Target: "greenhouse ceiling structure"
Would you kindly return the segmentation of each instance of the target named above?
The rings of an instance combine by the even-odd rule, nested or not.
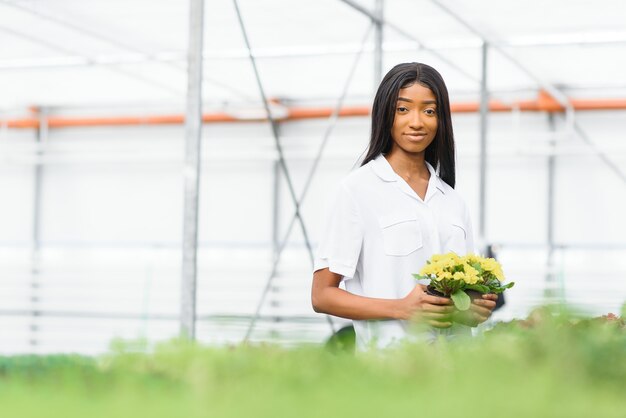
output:
[[[452,92],[459,98],[478,98],[481,66],[481,45],[486,39],[495,48],[489,59],[489,87],[492,93],[516,100],[534,98],[542,83],[551,83],[572,98],[625,98],[623,45],[626,41],[625,12],[618,1],[481,2],[388,0],[384,2],[383,67],[415,55],[440,67]],[[31,106],[173,105],[185,101],[189,3],[184,1],[144,1],[2,0],[2,46],[0,53],[2,76],[2,106],[5,112]],[[239,6],[267,92],[274,98],[296,103],[333,102],[341,88],[352,58],[363,47],[366,54],[352,80],[349,97],[366,104],[374,87],[372,54],[375,48],[375,35],[371,16],[376,12],[376,1],[324,0],[315,2],[270,0],[242,1]],[[259,95],[232,0],[218,0],[206,5],[204,24],[204,100],[206,110],[224,110],[225,104],[259,102]]]
[[[381,77],[398,62],[423,62],[439,69],[449,89],[458,146],[459,189],[470,205],[479,250],[495,249],[519,288],[498,314],[502,320],[525,315],[542,302],[564,301],[589,312],[613,311],[626,301],[626,223],[622,217],[626,191],[626,5],[619,1],[371,0],[190,0],[0,0],[0,186],[6,203],[0,213],[0,258],[5,290],[0,297],[0,324],[8,332],[1,336],[5,352],[103,351],[112,337],[160,339],[177,335],[180,330],[215,345],[240,341],[321,342],[346,321],[314,314],[310,305],[311,261],[326,200],[334,184],[356,165],[368,141],[371,103]]]

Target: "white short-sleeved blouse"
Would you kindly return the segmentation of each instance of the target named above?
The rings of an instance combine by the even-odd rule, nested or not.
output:
[[[375,298],[394,299],[405,297],[417,283],[411,274],[419,272],[433,254],[452,252],[462,255],[473,251],[472,229],[468,209],[456,191],[440,179],[431,165],[426,163],[431,174],[424,200],[394,171],[384,156],[380,156],[349,174],[340,184],[334,199],[329,207],[314,262],[314,271],[324,268],[343,276],[346,290],[354,294]],[[408,322],[399,320],[355,320],[354,324],[357,337],[357,348],[363,350],[373,346],[384,348],[408,337]],[[456,332],[469,332],[469,327],[456,326]]]

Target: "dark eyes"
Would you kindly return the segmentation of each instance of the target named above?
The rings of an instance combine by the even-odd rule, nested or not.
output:
[[[432,108],[428,108],[424,110],[424,113],[430,116],[436,116],[436,110]],[[396,108],[397,112],[404,113],[408,112],[409,110],[408,108],[403,106],[400,106]]]

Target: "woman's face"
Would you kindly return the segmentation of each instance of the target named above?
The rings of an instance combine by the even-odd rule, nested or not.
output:
[[[400,89],[396,105],[394,121],[391,132],[394,143],[391,150],[393,152],[401,152],[413,155],[423,153],[432,142],[435,137],[437,131],[438,123],[436,103],[436,98],[430,89],[417,83],[415,83],[407,87]]]

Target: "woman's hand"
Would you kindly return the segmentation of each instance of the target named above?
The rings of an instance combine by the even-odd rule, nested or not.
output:
[[[454,309],[450,299],[431,296],[424,293],[425,286],[418,285],[405,297],[397,299],[370,298],[350,293],[338,287],[343,277],[325,268],[315,271],[312,286],[311,299],[313,311],[355,320],[370,320],[409,319],[415,317],[421,317],[434,327],[444,328],[452,325],[451,314]]]
[[[451,314],[455,311],[451,299],[434,296],[425,293],[426,286],[418,284],[408,295],[400,300],[400,311],[398,317],[405,320],[418,318],[424,320],[430,325],[437,328],[449,328],[452,324]]]
[[[474,327],[486,321],[491,315],[496,305],[496,301],[498,297],[496,294],[483,294],[481,299],[474,299],[470,307],[467,311],[455,311],[453,315],[453,321],[467,326]]]

